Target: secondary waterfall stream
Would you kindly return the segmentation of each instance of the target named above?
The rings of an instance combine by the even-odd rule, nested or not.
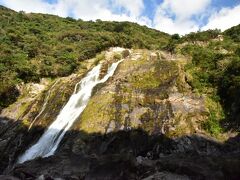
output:
[[[44,111],[46,109],[48,102],[50,96],[53,89],[58,82],[58,80],[54,82],[54,83],[48,91],[47,95],[44,101],[44,103],[42,107],[40,112],[38,114],[33,120],[29,126],[28,130],[30,130],[33,125],[35,122],[40,116]]]
[[[37,143],[30,147],[23,155],[18,158],[18,163],[22,163],[28,160],[33,159],[37,157],[47,157],[53,155],[65,134],[70,128],[86,107],[91,95],[93,89],[97,84],[102,83],[108,80],[114,73],[119,63],[124,60],[121,60],[112,64],[108,70],[107,74],[100,80],[99,79],[101,64],[100,64],[95,67],[89,72],[87,74],[80,82],[75,85],[74,91],[70,98],[58,115],[56,119],[48,128],[40,138]]]

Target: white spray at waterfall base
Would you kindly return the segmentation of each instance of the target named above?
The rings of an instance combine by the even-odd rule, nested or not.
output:
[[[107,81],[109,77],[113,75],[119,63],[124,60],[121,60],[112,64],[107,73],[100,81],[99,76],[100,72],[101,64],[98,65],[91,70],[80,82],[75,85],[74,91],[67,103],[58,115],[56,119],[48,128],[40,138],[37,143],[28,149],[23,155],[18,158],[18,163],[22,163],[28,160],[33,159],[37,157],[47,157],[53,155],[62,139],[65,134],[84,110],[91,96],[92,91],[95,86],[100,83]]]

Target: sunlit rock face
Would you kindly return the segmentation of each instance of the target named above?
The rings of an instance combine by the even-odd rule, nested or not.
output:
[[[118,69],[113,77],[102,86],[96,88],[95,92],[85,110],[73,128],[75,130],[85,131],[89,133],[105,133],[114,132],[120,130],[129,130],[135,128],[141,128],[151,134],[159,134],[163,133],[172,136],[179,136],[193,133],[197,131],[202,131],[199,122],[205,119],[207,110],[204,104],[204,97],[195,94],[191,92],[189,85],[185,82],[184,73],[181,66],[182,58],[168,59],[164,59],[167,55],[163,53],[147,51],[143,50],[134,50],[128,58],[120,64]]]

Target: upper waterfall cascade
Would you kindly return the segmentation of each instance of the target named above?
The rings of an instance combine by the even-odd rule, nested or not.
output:
[[[47,157],[53,155],[65,134],[70,128],[73,124],[78,118],[85,108],[87,104],[90,99],[93,88],[99,83],[103,83],[109,79],[114,73],[119,63],[124,60],[117,61],[119,62],[114,63],[110,66],[106,75],[99,81],[99,77],[101,66],[101,64],[98,65],[91,70],[80,82],[75,85],[74,91],[70,98],[66,104],[60,112],[55,120],[48,128],[40,138],[37,143],[30,147],[23,155],[18,158],[18,163],[22,163],[28,160],[33,159],[37,157]]]

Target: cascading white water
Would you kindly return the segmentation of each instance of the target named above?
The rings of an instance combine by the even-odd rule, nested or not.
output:
[[[101,80],[98,79],[100,72],[101,64],[98,65],[91,70],[80,82],[75,85],[74,91],[69,100],[57,117],[55,121],[51,124],[38,141],[38,142],[28,149],[23,155],[18,158],[18,163],[22,163],[28,160],[33,159],[37,157],[47,157],[53,155],[62,139],[65,134],[69,129],[85,108],[91,96],[92,91],[95,86],[100,83],[107,81],[109,77],[113,75],[118,65],[122,60],[112,64],[107,73]],[[81,86],[78,88],[79,84]]]

